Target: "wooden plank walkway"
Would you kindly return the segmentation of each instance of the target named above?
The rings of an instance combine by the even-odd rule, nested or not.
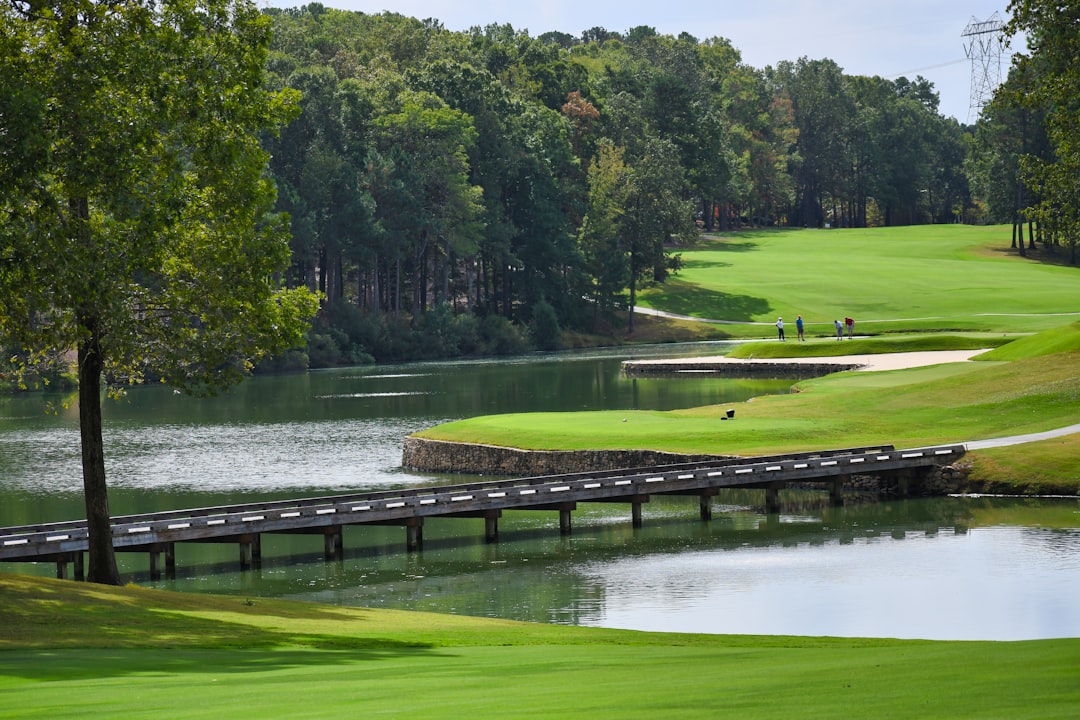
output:
[[[633,525],[641,526],[641,508],[653,494],[698,495],[701,518],[711,518],[711,497],[723,488],[765,488],[767,513],[779,513],[778,491],[790,483],[830,481],[834,499],[838,501],[843,481],[850,475],[913,471],[953,462],[966,452],[962,444],[900,450],[886,445],[588,473],[508,479],[453,485],[180,510],[114,517],[112,523],[113,543],[117,551],[149,552],[152,577],[161,574],[160,559],[164,555],[166,572],[175,570],[174,545],[179,542],[226,542],[239,544],[241,566],[247,568],[259,563],[261,533],[311,533],[325,536],[325,556],[330,560],[343,556],[342,527],[349,525],[398,525],[406,528],[406,549],[420,549],[425,518],[485,518],[485,541],[498,540],[498,520],[505,510],[551,510],[560,512],[560,531],[571,532],[571,514],[578,502],[621,502],[631,504]],[[85,520],[0,528],[0,562],[56,561],[58,577],[66,577],[69,562],[80,579],[88,544]]]

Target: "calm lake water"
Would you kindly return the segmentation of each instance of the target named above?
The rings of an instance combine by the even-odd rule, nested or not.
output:
[[[581,505],[570,537],[559,536],[557,513],[521,512],[504,515],[498,544],[483,543],[483,520],[437,519],[425,524],[423,552],[405,553],[403,528],[347,527],[344,561],[324,562],[320,537],[264,536],[262,568],[240,573],[235,545],[178,545],[176,579],[150,581],[145,554],[120,555],[125,580],[170,589],[445,612],[557,623],[667,631],[1006,640],[1080,635],[1080,503],[1075,499],[946,498],[884,503],[851,500],[845,508],[830,508],[821,492],[784,491],[781,516],[765,516],[761,491],[730,491],[715,498],[712,522],[699,521],[695,499],[654,497],[644,508],[644,527],[631,528],[629,506]],[[542,410],[663,409],[738,402],[757,395],[786,391],[791,382],[706,379],[624,378],[619,363],[632,357],[718,354],[723,345],[695,344],[486,361],[379,366],[250,380],[217,399],[195,400],[160,387],[135,388],[125,400],[105,404],[106,450],[112,512],[119,514],[466,481],[473,478],[412,473],[400,469],[402,439],[411,432],[445,421],[480,414]],[[0,526],[82,518],[77,411],[64,396],[0,399]],[[53,575],[52,564],[0,564],[0,570]]]

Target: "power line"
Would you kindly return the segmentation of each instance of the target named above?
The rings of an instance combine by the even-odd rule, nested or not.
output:
[[[931,70],[938,69],[968,62],[968,58],[964,58],[956,59],[933,65],[896,72],[885,77],[889,78],[896,78],[919,73]]]

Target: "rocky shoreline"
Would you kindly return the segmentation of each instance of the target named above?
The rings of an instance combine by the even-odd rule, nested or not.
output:
[[[725,362],[709,361],[625,361],[622,366],[623,373],[630,377],[676,376],[697,374],[718,377],[741,378],[784,379],[800,380],[828,375],[833,373],[861,369],[866,365],[862,363],[762,361],[729,361]]]
[[[402,465],[405,469],[429,472],[456,474],[520,476],[552,475],[682,463],[733,457],[713,455],[695,455],[643,450],[538,451],[479,444],[440,441],[410,436],[404,439]]]

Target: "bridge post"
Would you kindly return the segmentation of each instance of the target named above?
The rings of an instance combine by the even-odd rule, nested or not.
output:
[[[897,484],[899,497],[905,498],[909,497],[911,483],[910,472],[905,469],[897,471]]]
[[[84,555],[82,551],[77,551],[73,554],[72,559],[74,574],[74,579],[80,581],[85,581],[85,574]]]
[[[175,546],[175,542],[169,542],[164,545],[165,565],[165,571],[167,579],[175,579],[176,575],[176,567]]]
[[[334,525],[324,528],[324,559],[328,561],[343,559],[343,533],[341,525]]]
[[[61,555],[57,556],[56,565],[56,578],[62,580],[67,579],[67,560],[66,556]]]
[[[642,513],[642,503],[640,499],[631,500],[632,516],[632,528],[640,528],[643,526]]]
[[[843,506],[843,487],[849,476],[845,475],[834,477],[830,484],[830,506],[837,507]]]
[[[261,563],[261,546],[260,535],[257,533],[250,533],[239,536],[240,564],[242,570],[249,570],[254,566]]]
[[[407,519],[406,524],[406,546],[407,552],[416,552],[422,548],[423,536],[422,537],[423,518],[415,517]]]
[[[250,540],[246,541],[241,539],[239,543],[239,557],[241,570],[246,570],[251,569],[252,563],[252,553]]]
[[[488,511],[485,515],[485,542],[489,544],[498,542],[498,525],[499,511]]]
[[[149,571],[151,580],[159,580],[161,577],[160,559],[161,549],[159,545],[151,545],[149,551]]]
[[[572,530],[571,519],[571,508],[565,506],[560,508],[559,512],[560,516],[560,535],[570,535]]]
[[[779,514],[780,510],[779,495],[779,486],[771,485],[765,488],[765,511],[767,515],[772,515]]]
[[[701,521],[710,521],[712,518],[712,499],[716,493],[714,489],[709,488],[701,491],[699,495],[699,512]]]

